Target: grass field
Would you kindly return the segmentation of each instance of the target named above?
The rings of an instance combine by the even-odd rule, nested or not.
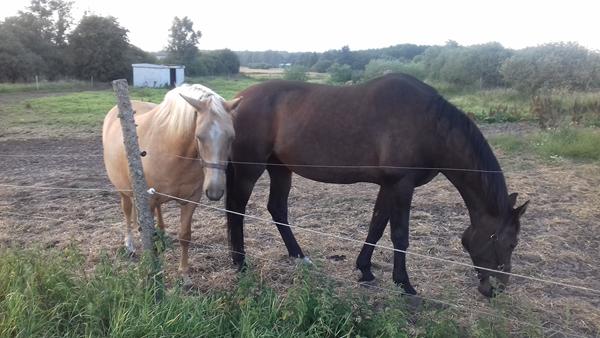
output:
[[[86,258],[74,249],[42,253],[36,250],[0,250],[0,275],[10,277],[0,279],[0,337],[244,337],[463,337],[467,335],[472,337],[507,336],[501,324],[480,320],[471,328],[461,327],[446,310],[422,310],[425,316],[416,321],[411,318],[414,311],[401,299],[378,304],[378,311],[363,298],[352,293],[342,294],[334,292],[330,281],[325,278],[313,276],[307,267],[298,270],[285,298],[259,280],[259,276],[249,272],[240,277],[237,288],[228,293],[190,294],[176,287],[167,291],[160,303],[154,301],[154,291],[146,286],[140,275],[144,272],[144,264],[137,264],[104,256],[93,272],[81,272],[79,268]]]

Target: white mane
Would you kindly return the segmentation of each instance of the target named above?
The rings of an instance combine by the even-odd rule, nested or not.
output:
[[[166,93],[163,102],[159,105],[155,115],[155,122],[154,126],[162,129],[167,135],[177,135],[183,137],[190,137],[194,131],[196,126],[195,121],[196,116],[195,109],[187,101],[182,98],[180,94],[196,99],[201,100],[209,99],[211,110],[218,115],[227,114],[223,106],[224,99],[214,91],[200,84],[184,84],[179,87],[173,89]]]

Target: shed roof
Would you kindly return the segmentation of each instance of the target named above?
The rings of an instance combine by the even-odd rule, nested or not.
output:
[[[161,65],[145,63],[139,63],[137,64],[132,64],[132,67],[135,68],[145,68],[164,69],[171,69],[173,68],[178,69],[182,69],[186,67],[183,65]]]

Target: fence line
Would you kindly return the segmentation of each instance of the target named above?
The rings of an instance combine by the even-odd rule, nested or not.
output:
[[[38,157],[103,157],[103,155],[99,154],[80,154],[76,155],[70,154],[0,154],[0,157],[15,157],[19,158]]]
[[[390,169],[413,170],[425,170],[470,172],[500,174],[505,172],[501,170],[486,170],[463,168],[430,167],[416,166],[402,166],[380,165],[329,165],[307,164],[288,164],[278,163],[260,162],[238,161],[215,161],[215,163],[224,164],[232,163],[233,164],[251,165],[258,166],[274,166],[297,167],[319,168],[334,169]],[[68,157],[73,155],[59,154],[39,154],[35,155],[11,154],[0,154],[0,157]],[[199,161],[204,161],[202,158],[188,157],[172,154],[144,150],[147,154],[144,156],[157,154],[167,156],[175,157],[188,160]],[[104,155],[93,154],[84,156],[100,157]]]
[[[503,274],[510,276],[527,279],[534,281],[582,290],[600,294],[600,290],[595,289],[583,286],[576,285],[545,279],[497,270],[474,265],[470,264],[428,255],[394,248],[382,245],[370,243],[360,240],[307,228],[303,228],[298,226],[274,221],[272,220],[233,211],[193,201],[158,192],[154,188],[150,188],[147,193],[156,194],[184,202],[188,203],[192,203],[202,207],[237,215],[265,222],[270,223],[317,234],[346,241],[374,247],[424,258],[457,265]]]
[[[412,297],[458,309],[490,316],[527,326],[537,328],[543,330],[548,330],[568,336],[579,337],[580,335],[552,328],[547,328],[543,326],[523,321],[498,314],[478,309],[472,309],[460,304],[446,301],[431,297],[427,297],[422,295],[409,295],[401,290],[382,287],[327,274],[317,270],[309,269],[309,273],[317,274],[323,277],[333,279],[343,283],[350,282],[359,286],[393,293],[404,296]],[[210,244],[206,244],[189,240],[177,239],[179,242],[183,241],[197,247],[204,247],[210,250],[228,253],[240,253],[236,251],[221,245]],[[0,211],[0,214],[8,214],[58,221],[60,222],[69,221],[64,219],[58,219],[34,215],[30,215],[4,211]],[[285,269],[291,266],[280,264],[273,259],[261,257],[257,255],[245,253],[246,256],[268,262]],[[114,229],[114,226],[97,223],[93,225],[107,229]],[[547,322],[558,326],[563,328],[559,323],[551,322]],[[549,313],[542,309],[537,309],[547,313]],[[318,267],[311,262],[310,265]],[[279,241],[280,245],[284,243]]]
[[[0,183],[0,187],[5,187],[21,189],[53,190],[74,191],[89,191],[112,192],[133,192],[129,189],[120,189],[122,190],[114,189],[90,188],[80,188],[58,187],[36,186],[26,186],[22,185],[4,184]]]
[[[404,250],[398,249],[383,245],[370,243],[352,238],[329,233],[274,221],[270,219],[263,218],[209,205],[159,192],[152,188],[150,188],[147,193],[161,195],[173,199],[188,203],[192,203],[202,207],[226,213],[234,214],[263,222],[270,223],[317,234],[359,244],[372,246],[378,248],[391,251],[404,253],[405,254],[446,263],[498,273],[548,284],[551,284],[600,294],[600,290],[585,286],[575,285],[557,281],[508,272],[477,266],[473,264],[465,263],[452,260]],[[0,187],[6,187],[45,190],[99,191],[108,192],[129,192],[132,190],[99,189],[95,188],[73,188],[29,186],[23,186],[8,184],[0,184]]]

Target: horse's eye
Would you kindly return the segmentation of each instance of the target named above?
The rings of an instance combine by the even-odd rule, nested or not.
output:
[[[510,243],[510,248],[511,250],[515,249],[516,245],[516,243],[512,243],[511,245]]]

